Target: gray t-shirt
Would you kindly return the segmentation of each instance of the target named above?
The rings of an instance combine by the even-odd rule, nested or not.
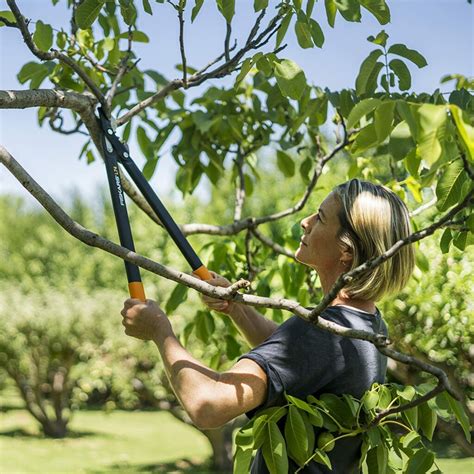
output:
[[[278,327],[273,334],[261,344],[239,358],[248,358],[258,363],[267,374],[268,384],[267,397],[264,404],[245,414],[251,419],[261,409],[287,404],[283,392],[305,400],[310,393],[316,397],[326,392],[337,395],[350,394],[358,399],[375,382],[384,383],[385,379],[387,360],[370,342],[342,337],[323,330],[297,316],[293,316]],[[324,466],[313,461],[300,472],[307,474],[336,473],[346,474],[358,472],[361,438],[354,437],[338,440],[333,450],[328,453],[334,470],[330,471]],[[372,314],[344,306],[333,306],[327,308],[321,315],[324,319],[349,327],[387,335],[387,328],[378,309]],[[251,468],[251,474],[269,474],[260,449],[259,448]],[[292,473],[299,467],[289,458],[289,473]],[[285,416],[277,423],[283,433]],[[321,429],[315,428],[316,439]]]

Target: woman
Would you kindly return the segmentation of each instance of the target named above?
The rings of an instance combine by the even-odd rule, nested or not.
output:
[[[252,307],[202,296],[202,300],[211,308],[229,315],[253,349],[241,357],[233,367],[224,373],[215,372],[194,359],[177,341],[167,317],[153,301],[142,304],[136,300],[127,300],[122,312],[126,334],[143,339],[153,339],[161,353],[167,374],[177,397],[196,425],[202,428],[215,428],[244,413],[251,417],[260,409],[284,404],[284,392],[303,399],[310,394],[317,396],[323,393],[350,394],[358,398],[375,382],[384,383],[387,359],[369,342],[344,338],[322,330],[296,316],[291,317],[280,326],[267,319]],[[355,179],[336,187],[321,204],[318,212],[300,222],[304,232],[295,257],[298,261],[315,269],[319,276],[323,293],[327,293],[339,275],[384,252],[396,242],[411,234],[407,208],[395,193],[381,186]],[[345,287],[320,316],[348,327],[387,334],[386,326],[375,304],[382,296],[400,291],[408,281],[414,266],[414,254],[412,246],[403,246],[394,257]],[[329,454],[335,473],[357,472],[360,441],[352,439],[341,439]],[[259,450],[252,466],[251,473],[268,473]],[[301,472],[310,473],[329,472],[326,468],[313,462]],[[214,273],[213,285],[227,286],[231,283]],[[290,459],[290,473],[298,467]]]

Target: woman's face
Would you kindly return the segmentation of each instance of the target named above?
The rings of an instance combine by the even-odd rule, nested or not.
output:
[[[319,212],[309,216],[302,220],[301,224],[304,233],[301,239],[300,245],[295,254],[296,260],[313,268],[320,274],[323,273],[341,272],[349,270],[352,257],[348,251],[343,251],[342,245],[337,237],[340,228],[340,224],[338,214],[341,208],[341,203],[332,191],[320,205]]]

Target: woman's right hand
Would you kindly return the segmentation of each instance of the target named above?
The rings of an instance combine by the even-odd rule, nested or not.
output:
[[[214,310],[229,315],[235,310],[237,303],[230,301],[223,300],[214,298],[201,294],[200,293],[200,297],[203,302],[209,309]],[[221,287],[229,287],[231,284],[231,282],[222,276],[212,271],[210,271],[213,278],[205,281],[211,285]]]

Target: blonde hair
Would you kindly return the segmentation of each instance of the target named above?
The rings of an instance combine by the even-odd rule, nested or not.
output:
[[[397,241],[405,238],[412,233],[408,210],[405,204],[394,192],[383,186],[357,179],[353,179],[338,186],[333,191],[342,204],[339,218],[341,229],[338,235],[339,240],[352,250],[353,259],[351,269],[355,268],[368,260],[379,256],[393,246]],[[347,285],[342,291],[348,297],[375,301],[380,300],[383,296],[401,291],[408,281],[414,268],[415,258],[412,243],[404,246],[393,256],[374,269],[368,271],[355,281]]]

